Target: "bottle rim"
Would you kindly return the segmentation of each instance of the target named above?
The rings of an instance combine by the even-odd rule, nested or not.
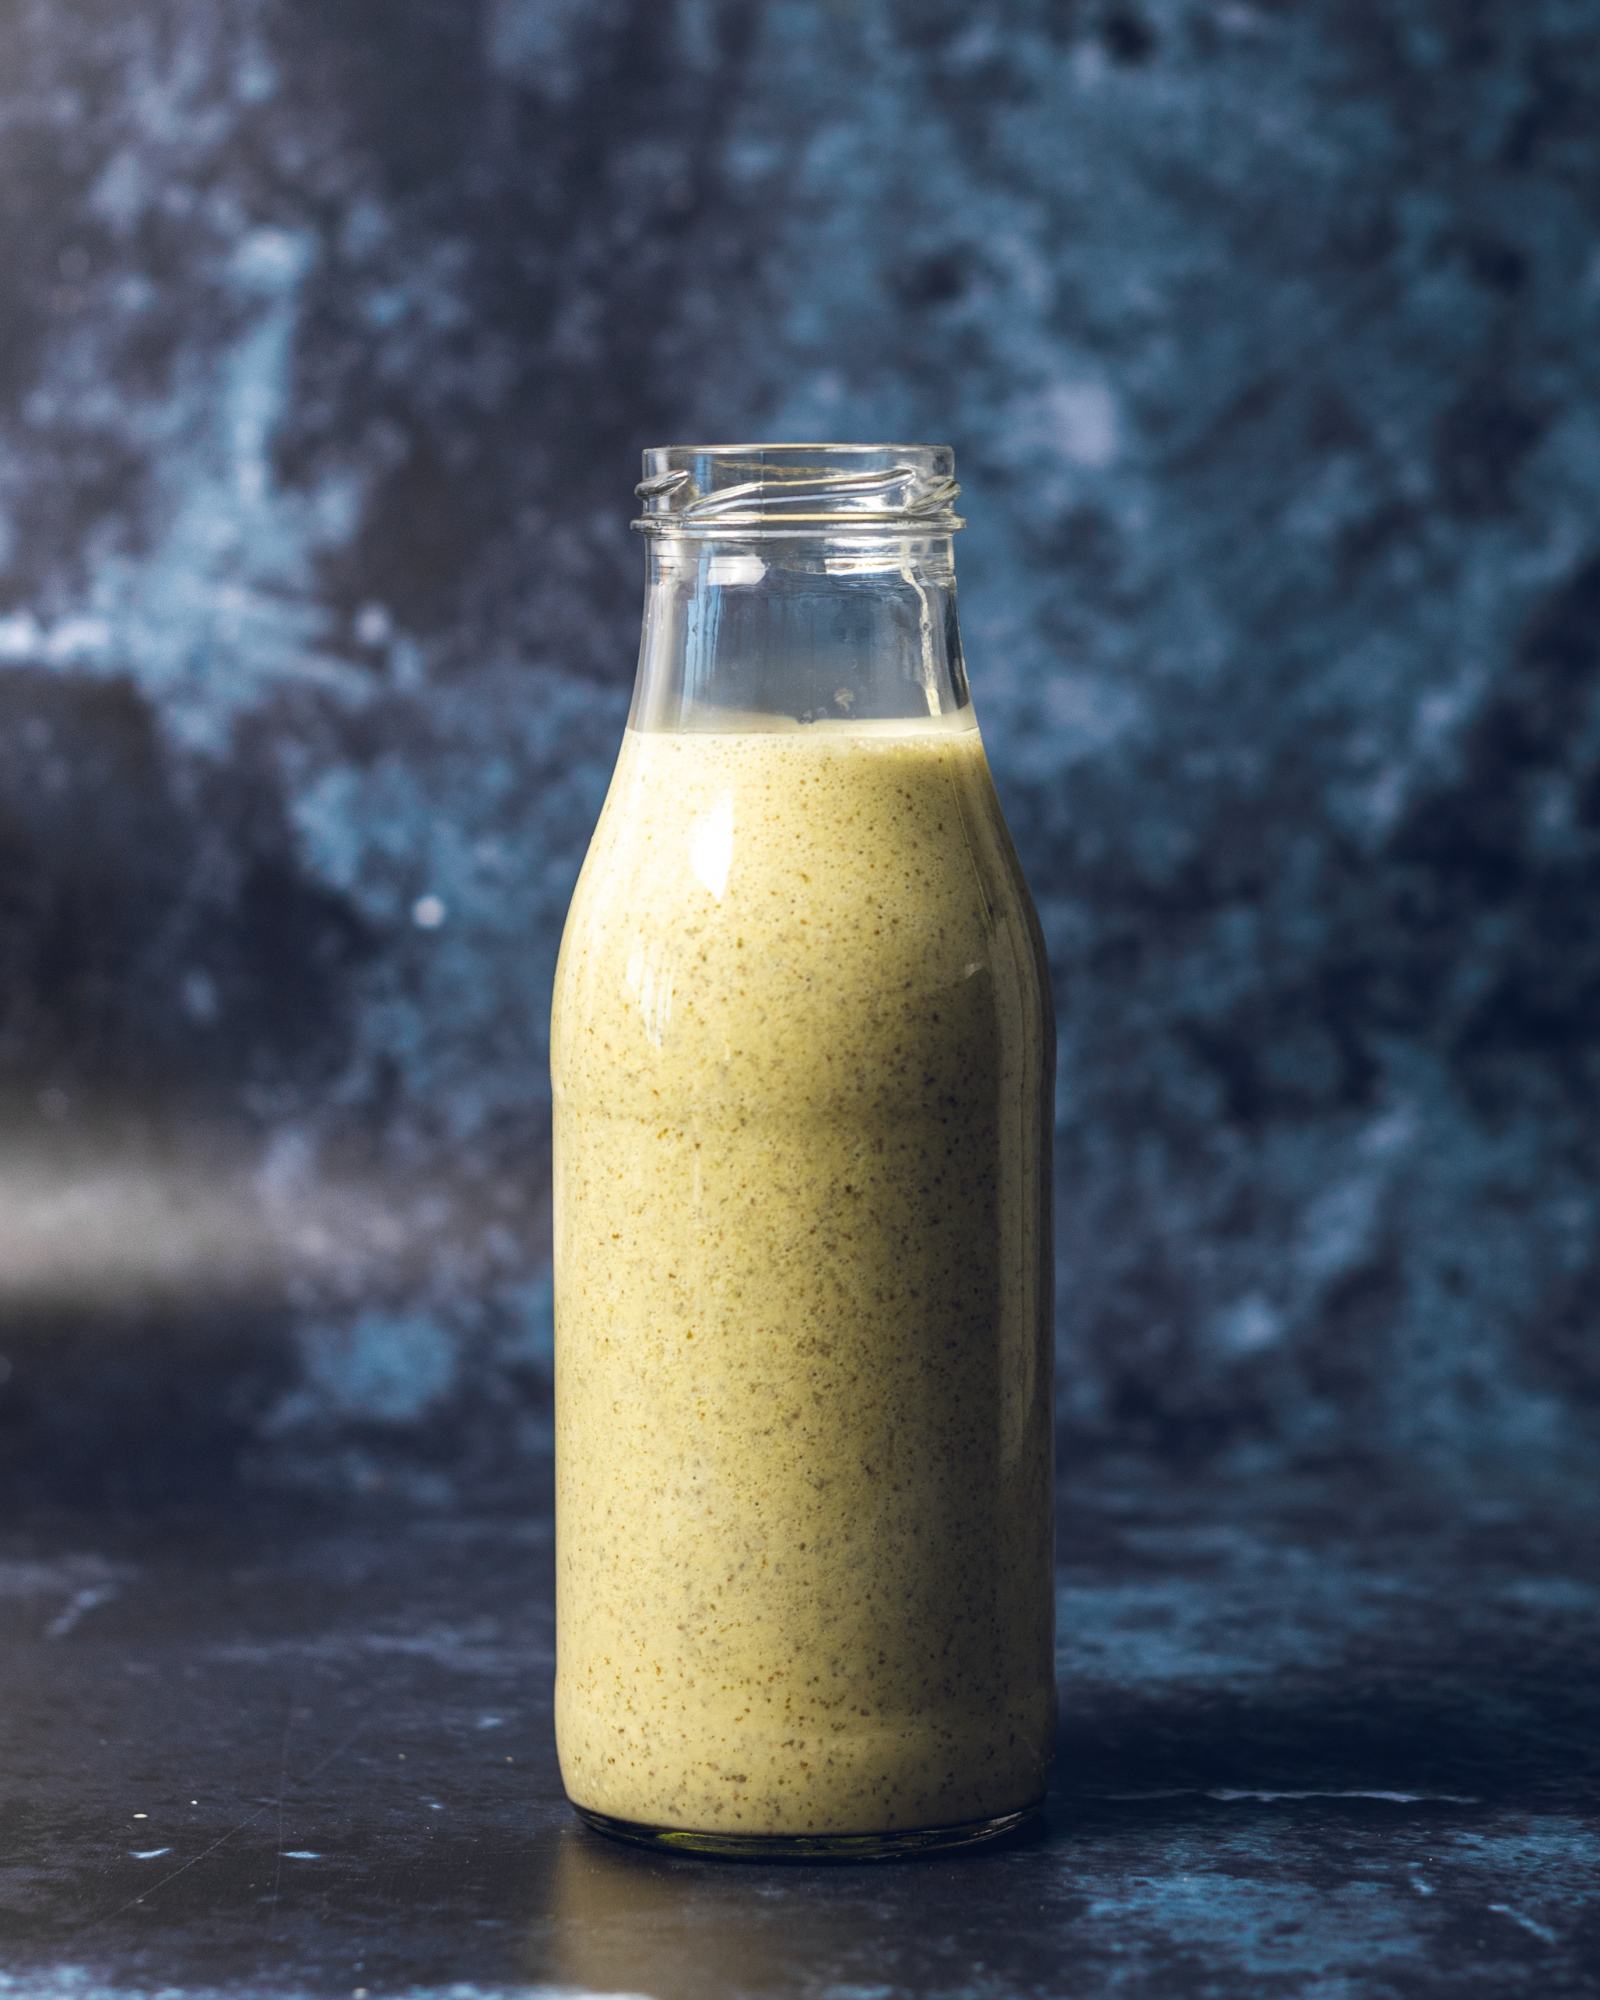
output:
[[[740,444],[694,444],[653,447],[643,451],[643,478],[635,489],[643,508],[633,526],[646,533],[700,536],[894,532],[936,536],[952,533],[964,524],[953,508],[960,489],[954,477],[954,451],[948,446],[930,444],[760,442]]]

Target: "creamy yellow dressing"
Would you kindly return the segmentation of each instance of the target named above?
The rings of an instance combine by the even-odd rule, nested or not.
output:
[[[732,1834],[828,1834],[949,1825],[1019,1809],[1041,1795],[1052,1727],[1046,1084],[1049,1036],[1037,937],[969,710],[954,721],[628,734],[562,942],[554,1015],[558,1542],[557,1733],[565,1784],[576,1803],[631,1822]]]

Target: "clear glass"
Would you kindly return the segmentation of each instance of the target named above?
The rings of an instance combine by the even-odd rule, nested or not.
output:
[[[923,446],[670,447],[646,452],[640,527],[649,537],[648,587],[631,725],[643,729],[722,729],[759,717],[802,721],[953,716],[970,703],[955,608],[953,456],[947,448]]]
[[[646,455],[647,600],[630,726],[564,932],[553,1014],[558,1622],[557,1738],[568,1795],[591,1823],[621,1837],[716,1853],[882,1854],[987,1838],[1016,1824],[1041,1799],[1054,1727],[1049,1172],[1052,1019],[1039,932],[983,755],[961,658],[952,559],[954,465],[941,446],[673,446]]]

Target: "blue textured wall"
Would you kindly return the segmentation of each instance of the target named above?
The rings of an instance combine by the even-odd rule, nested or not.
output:
[[[559,922],[621,727],[636,632],[639,557],[626,530],[638,447],[689,436],[948,438],[965,478],[964,621],[981,717],[1051,945],[1062,1015],[1059,1163],[1065,1421],[1077,1437],[1190,1449],[1401,1452],[1448,1467],[1497,1448],[1555,1460],[1600,1436],[1600,401],[1600,6],[1593,0],[1204,0],[690,4],[690,0],[0,0],[0,1431],[10,1466],[160,1483],[224,1466],[337,1480],[510,1463],[548,1404],[545,1013]]]

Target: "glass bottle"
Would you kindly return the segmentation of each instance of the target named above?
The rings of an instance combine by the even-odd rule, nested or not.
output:
[[[657,448],[644,454],[648,581],[637,683],[624,743],[563,933],[553,1018],[559,1753],[568,1796],[603,1831],[712,1852],[881,1852],[981,1839],[1011,1826],[1042,1797],[1054,1726],[1049,1161],[1053,1020],[1038,925],[1004,824],[970,703],[954,602],[954,457],[943,446],[782,445]]]

